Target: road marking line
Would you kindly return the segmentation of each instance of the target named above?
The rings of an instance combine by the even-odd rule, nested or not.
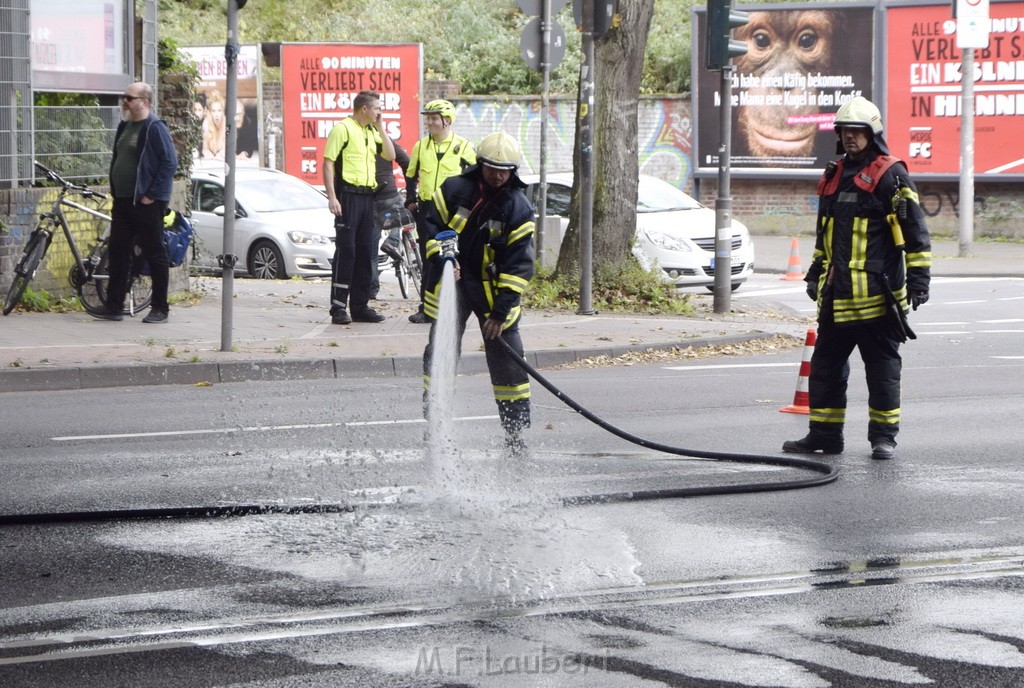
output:
[[[671,370],[706,370],[721,369],[744,368],[758,368],[781,367],[797,367],[800,362],[789,362],[785,363],[771,363],[749,364],[730,364],[708,365],[680,366],[668,366],[664,369]]]
[[[968,300],[966,301],[944,302],[944,305],[968,305],[982,303],[986,303],[986,300]]]
[[[346,422],[265,426],[250,426],[235,428],[205,429],[106,434],[96,435],[64,436],[52,437],[51,441],[57,442],[138,438],[220,434],[229,434],[243,432],[262,432],[307,429],[320,429],[336,427],[355,427],[389,425],[400,425],[426,423],[423,418],[376,421]],[[473,421],[498,419],[497,415],[484,416],[456,417],[455,421]]]

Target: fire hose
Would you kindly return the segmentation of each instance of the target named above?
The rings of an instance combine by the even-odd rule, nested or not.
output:
[[[676,447],[645,439],[620,429],[600,418],[572,399],[538,372],[500,336],[498,341],[509,355],[534,379],[557,398],[578,413],[603,429],[633,444],[667,454],[726,462],[787,467],[810,471],[817,474],[808,478],[779,481],[641,490],[569,497],[562,498],[563,504],[573,505],[666,499],[716,495],[750,493],[799,489],[824,485],[835,481],[838,477],[838,468],[819,461],[809,459],[698,450]]]

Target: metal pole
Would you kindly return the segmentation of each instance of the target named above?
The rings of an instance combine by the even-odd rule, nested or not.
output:
[[[579,100],[577,109],[580,120],[580,246],[580,305],[578,313],[584,315],[595,315],[592,304],[593,237],[592,233],[593,217],[593,117],[595,84],[594,71],[594,2],[584,1],[582,5],[583,30],[582,35],[582,56]]]
[[[959,257],[970,257],[973,252],[974,213],[974,48],[962,48],[962,58],[961,133],[960,137],[961,151],[961,171],[959,187]]]
[[[541,73],[542,77],[541,100],[540,136],[539,141],[539,189],[537,210],[538,222],[538,227],[535,233],[537,259],[540,264],[544,264],[543,255],[545,247],[547,193],[546,172],[547,128],[549,101],[550,75],[551,8],[551,0],[542,0],[542,37],[540,49]]]
[[[227,12],[228,24],[225,54],[227,63],[225,117],[225,153],[227,169],[224,193],[222,295],[221,351],[231,351],[232,345],[233,299],[233,278],[236,259],[233,253],[234,247],[235,203],[235,161],[237,147],[235,125],[235,116],[237,108],[237,76],[236,59],[239,52],[238,37],[238,9],[236,0],[227,0]]]
[[[731,65],[726,65],[721,69],[720,137],[718,175],[718,195],[716,199],[716,234],[714,264],[713,311],[717,314],[728,313],[731,305],[731,234],[732,206],[730,172],[731,141],[732,79],[733,69]]]

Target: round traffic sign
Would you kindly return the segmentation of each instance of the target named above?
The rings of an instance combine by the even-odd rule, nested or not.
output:
[[[523,29],[520,43],[521,55],[528,66],[535,71],[541,71],[541,47],[542,43],[541,18],[535,16]],[[548,52],[548,61],[551,71],[561,64],[566,52],[566,36],[564,30],[557,21],[552,21],[550,29],[550,42]]]

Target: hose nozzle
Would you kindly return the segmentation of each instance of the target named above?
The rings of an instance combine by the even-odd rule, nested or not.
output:
[[[453,230],[445,230],[435,235],[435,240],[440,243],[440,251],[442,260],[456,261],[459,253],[458,248],[458,234]]]

